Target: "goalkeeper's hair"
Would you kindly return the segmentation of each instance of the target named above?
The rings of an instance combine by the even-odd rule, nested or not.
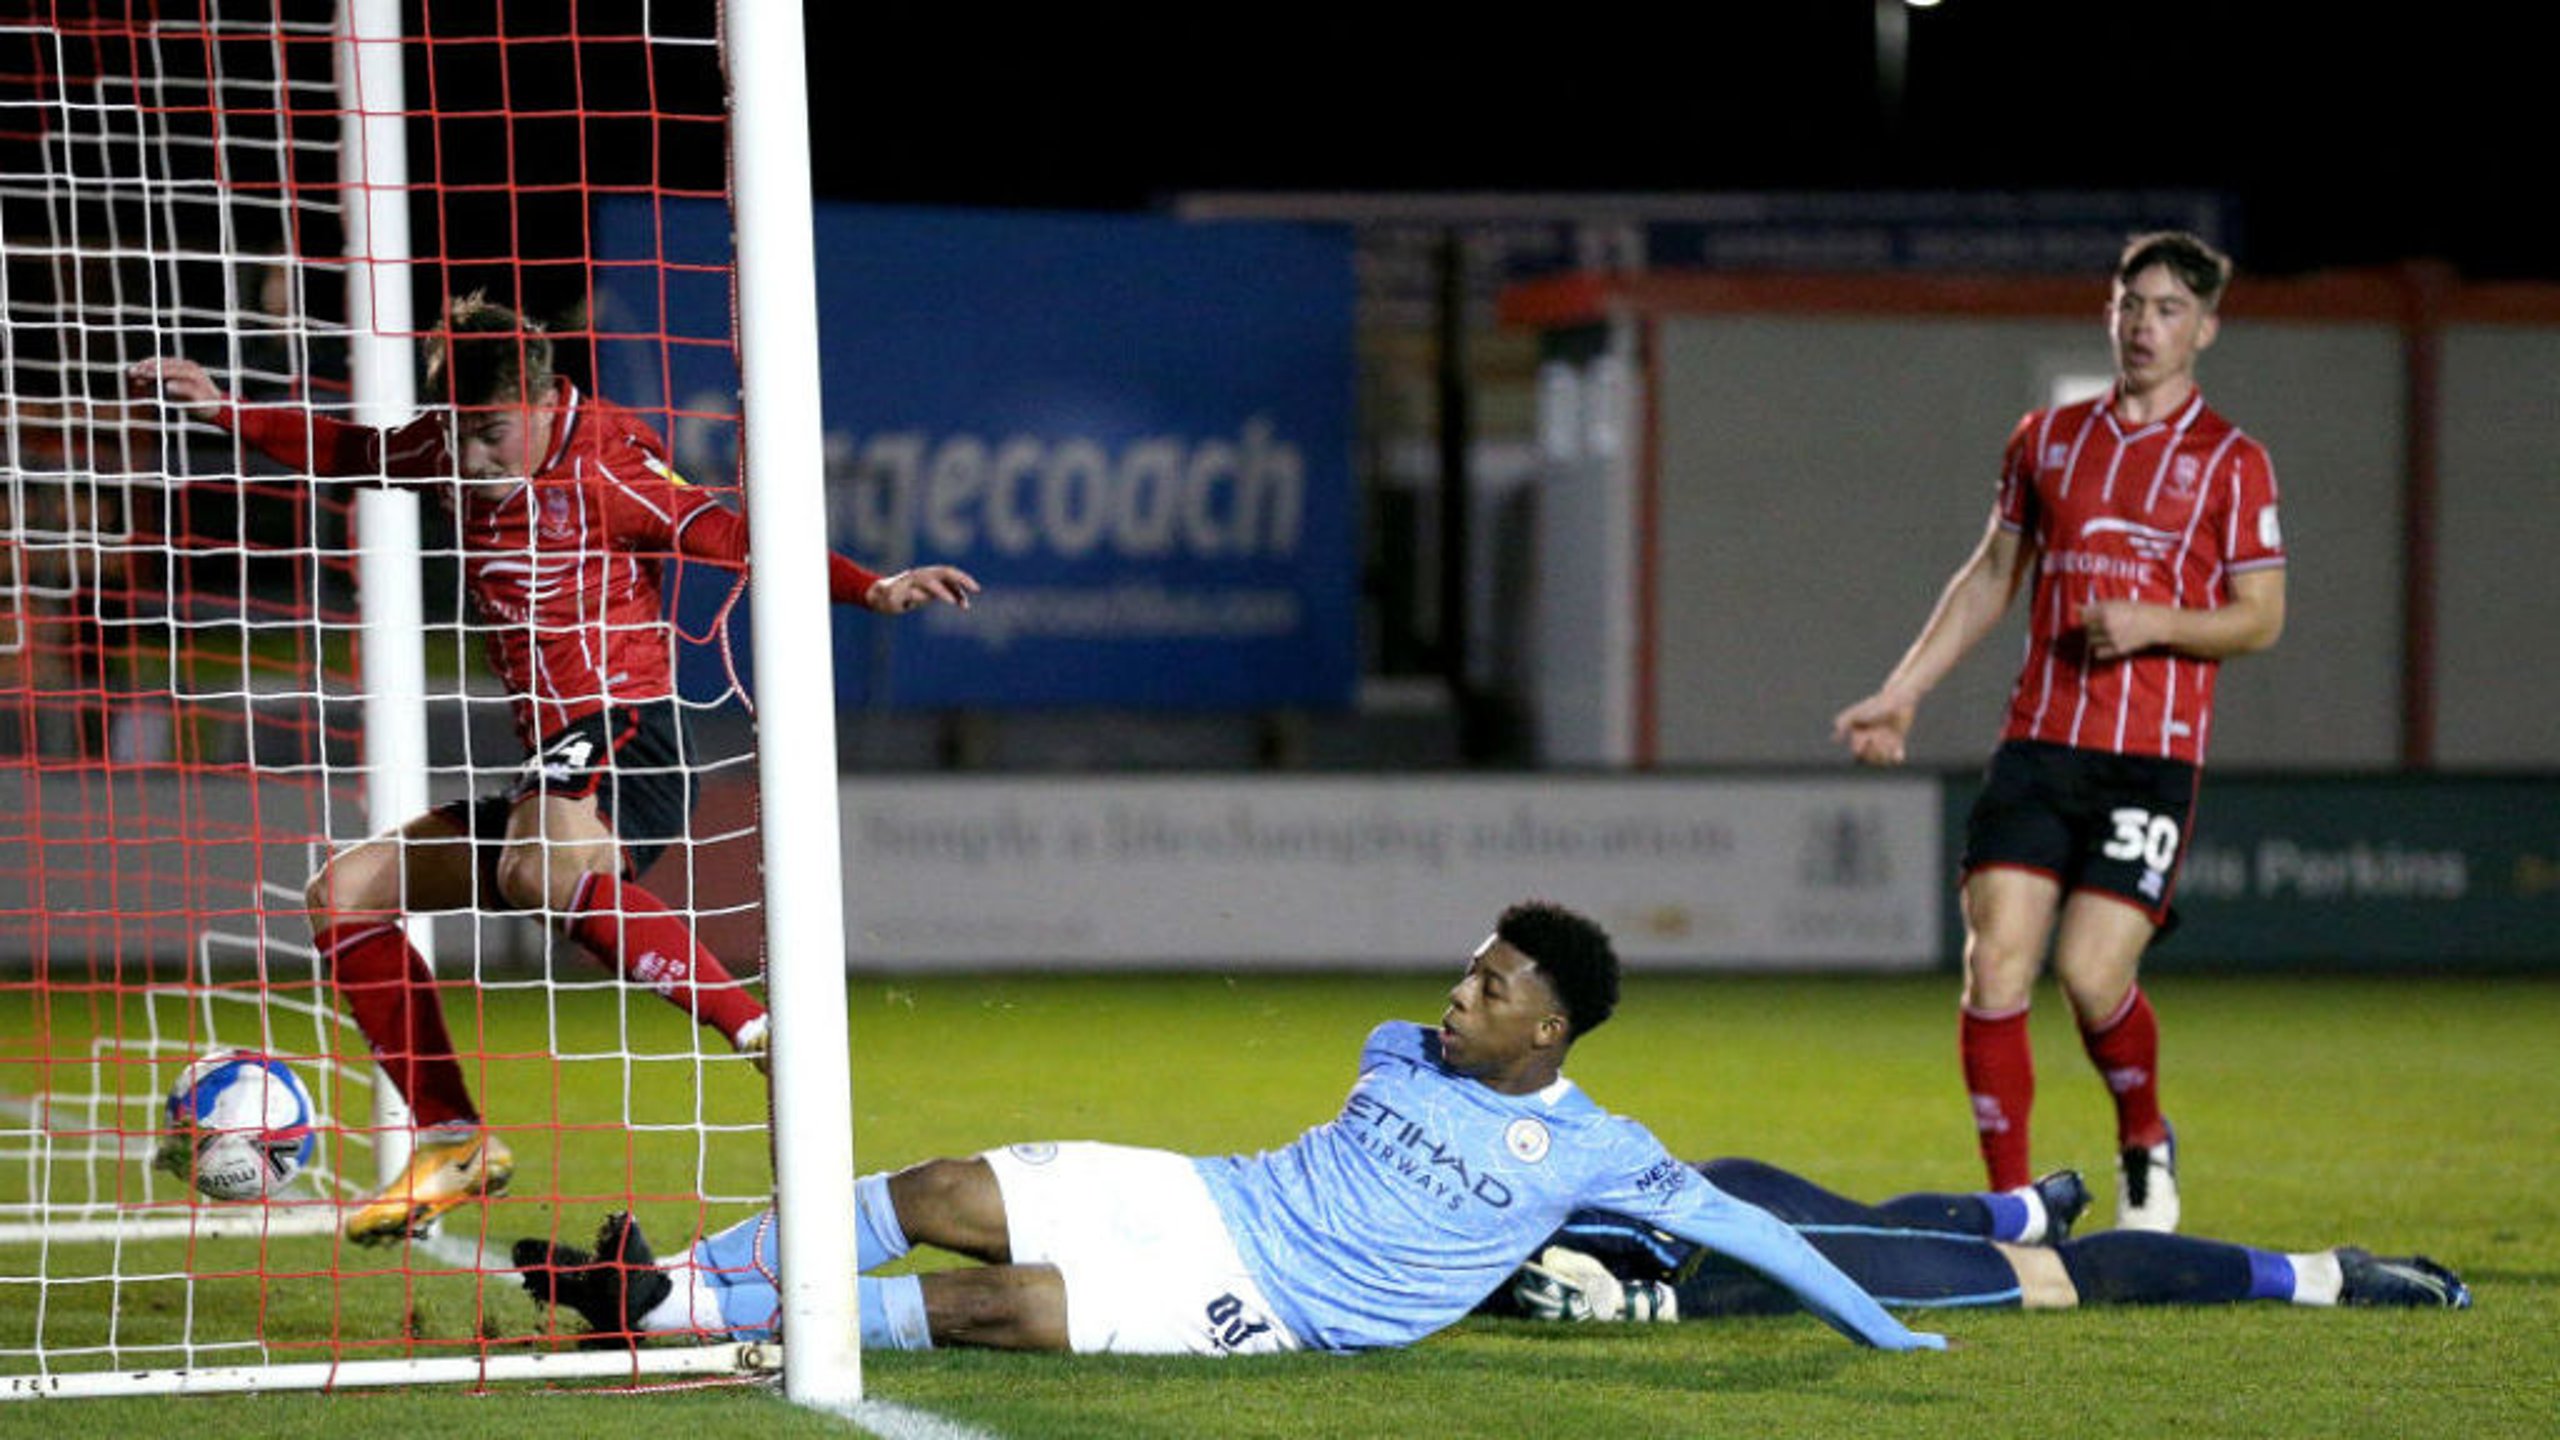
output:
[[[2118,284],[2128,283],[2142,272],[2156,265],[2165,266],[2209,311],[2217,306],[2233,274],[2231,258],[2196,235],[2181,231],[2157,231],[2132,236],[2122,250],[2114,278]]]
[[[510,403],[536,396],[546,389],[553,375],[552,343],[540,324],[476,291],[453,300],[446,310],[444,328],[428,341],[426,387],[432,401],[461,407],[477,407]]]
[[[1496,927],[1497,938],[1534,960],[1561,1002],[1575,1040],[1605,1022],[1613,1011],[1619,997],[1619,963],[1609,936],[1597,923],[1562,906],[1543,901],[1526,901],[1505,909]]]

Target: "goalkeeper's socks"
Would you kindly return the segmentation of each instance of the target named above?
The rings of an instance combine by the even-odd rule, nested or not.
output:
[[[672,1286],[669,1295],[636,1322],[635,1333],[652,1338],[690,1335],[712,1343],[720,1340],[757,1341],[773,1339],[776,1334],[772,1319],[779,1292],[771,1292],[773,1300],[759,1303],[742,1296],[739,1310],[757,1309],[763,1318],[747,1325],[732,1326],[722,1300],[726,1291],[692,1263],[676,1263],[664,1267]]]
[[[2248,1301],[2276,1301],[2310,1305],[2336,1305],[2343,1280],[2335,1254],[2324,1252],[2293,1255],[2167,1233],[2115,1230],[2066,1242],[2055,1249],[2084,1304],[2218,1304]]]
[[[933,1348],[919,1275],[902,1275],[885,1277],[862,1276],[857,1279],[857,1298],[860,1317],[860,1344],[873,1349],[924,1350]]]
[[[857,1178],[854,1189],[856,1211],[857,1271],[866,1272],[907,1255],[912,1248],[889,1194],[887,1173],[883,1172]]]
[[[2031,1186],[1977,1196],[1987,1215],[1984,1232],[1992,1240],[2025,1243],[2040,1243],[2045,1236],[2049,1222],[2046,1208],[2038,1192]]]
[[[2081,1037],[2085,1052],[2113,1095],[2117,1112],[2119,1145],[2148,1147],[2163,1143],[2168,1136],[2159,1105],[2157,1079],[2159,1041],[2156,1014],[2137,985],[2113,1014],[2083,1029]]]
[[[666,1266],[664,1272],[673,1284],[669,1295],[637,1322],[637,1333],[650,1336],[692,1335],[711,1341],[767,1342],[779,1337],[780,1295],[770,1270],[705,1269],[699,1250],[691,1261]],[[857,1278],[861,1345],[875,1349],[921,1350],[934,1348],[918,1275]]]
[[[1963,1073],[1972,1104],[1980,1148],[1993,1190],[2005,1191],[2029,1184],[2029,1120],[2034,1098],[2035,1072],[2028,1028],[2028,1007],[2023,1006],[1997,1015],[1966,1007],[1961,1011],[1960,1040]]]
[[[315,929],[314,942],[346,1006],[386,1076],[408,1104],[414,1125],[423,1128],[456,1123],[477,1123],[479,1118],[446,1028],[431,972],[396,919],[372,917],[332,921]]]
[[[645,888],[617,877],[598,873],[583,879],[564,919],[568,935],[610,963],[627,979],[652,990],[734,1041],[744,1027],[765,1013],[764,1006],[743,988],[714,954],[700,944],[686,920]]]
[[[2324,1250],[2302,1254],[2277,1255],[2253,1251],[2253,1257],[2263,1255],[2272,1269],[2280,1265],[2292,1284],[2289,1292],[2265,1297],[2284,1299],[2296,1304],[2318,1306],[2335,1306],[2341,1303],[2345,1277],[2336,1251]]]
[[[779,1334],[780,1296],[772,1253],[774,1247],[773,1212],[767,1211],[696,1243],[686,1263],[667,1267],[675,1288],[666,1301],[653,1309],[640,1328],[649,1333],[691,1332],[743,1341],[771,1340]],[[866,1347],[913,1350],[933,1348],[918,1276],[857,1277],[861,1343]]]
[[[695,1241],[684,1262],[666,1267],[676,1287],[666,1302],[652,1310],[644,1331],[691,1331],[743,1341],[761,1341],[775,1339],[780,1321],[777,1212],[769,1209]]]

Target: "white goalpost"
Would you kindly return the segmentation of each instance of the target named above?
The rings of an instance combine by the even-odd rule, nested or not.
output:
[[[416,409],[409,227],[405,81],[399,51],[400,18],[397,0],[344,0],[335,71],[340,105],[349,116],[341,125],[341,184],[344,197],[348,363],[353,420],[382,429],[407,421]],[[356,532],[365,538],[358,557],[365,813],[376,829],[427,809],[428,795],[420,503],[416,493],[370,486],[354,501]],[[391,1084],[376,1085],[370,1116],[378,1180],[388,1183],[408,1161],[406,1102]],[[433,925],[422,916],[405,922],[410,942],[432,967],[434,958]]]
[[[776,1148],[784,1330],[793,1339],[784,1366],[786,1394],[804,1404],[838,1409],[861,1399],[851,1186],[853,1170],[837,787],[806,783],[807,758],[835,756],[832,651],[792,642],[790,627],[771,623],[755,628],[771,991],[776,1028],[774,1125],[793,1142]],[[736,205],[757,222],[737,228],[747,454],[752,457],[753,598],[767,616],[821,614],[826,610],[822,437],[802,25],[797,5],[747,3],[731,15]]]
[[[745,979],[762,964],[773,1029],[771,1090],[717,1035],[520,916],[403,917],[412,945],[432,966],[471,1086],[517,1155],[515,1182],[405,1245],[356,1247],[340,1233],[349,1209],[405,1165],[409,1111],[353,1026],[303,913],[303,885],[335,848],[506,785],[518,760],[463,597],[464,538],[416,489],[330,483],[278,468],[222,429],[125,390],[128,367],[158,354],[197,359],[244,402],[384,428],[420,414],[417,368],[433,291],[503,282],[595,372],[656,378],[620,400],[658,430],[734,431],[735,473],[678,452],[692,484],[739,489],[750,531],[749,601],[768,616],[828,613],[806,99],[798,6],[735,0],[569,8],[571,33],[402,33],[400,0],[105,0],[0,25],[0,979],[0,1400],[521,1382],[644,1385],[773,1378],[796,1403],[856,1414],[863,1395],[854,1289],[851,1104],[830,651],[790,623],[755,626],[754,711],[690,685],[680,704],[714,729],[701,806],[650,878]],[[586,1348],[517,1285],[511,1238],[579,1245],[607,1209],[641,1215],[661,1256],[770,1204],[780,1211],[779,1342]],[[220,1203],[151,1166],[173,1077],[214,1047],[242,1047],[289,1064],[315,1099],[313,1158],[273,1199]],[[635,302],[707,267],[656,232],[714,198],[732,205],[734,310],[714,332]],[[453,97],[446,55],[484,44],[504,73],[503,107]],[[569,178],[478,179],[491,139],[541,145]],[[731,357],[735,408],[710,414],[676,372],[709,350]],[[585,110],[563,116],[516,69],[558,64]],[[638,207],[646,222],[614,231],[610,206]]]

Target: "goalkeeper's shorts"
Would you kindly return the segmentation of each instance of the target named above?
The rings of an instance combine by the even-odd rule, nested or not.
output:
[[[1299,1341],[1271,1314],[1271,1306],[1237,1252],[1221,1212],[1190,1158],[1170,1152],[1086,1142],[1016,1146],[984,1153],[1003,1196],[1013,1264],[1054,1264],[1064,1281],[1071,1348],[1074,1352],[1219,1355],[1277,1353],[1301,1348]]]

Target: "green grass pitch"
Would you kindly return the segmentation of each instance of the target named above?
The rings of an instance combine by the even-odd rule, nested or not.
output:
[[[2515,1436],[2560,1433],[2560,991],[2549,979],[2169,975],[2149,984],[2164,1023],[2164,1098],[2181,1131],[2189,1232],[2292,1249],[2355,1242],[2389,1253],[2422,1250],[2461,1269],[2478,1296],[2467,1314],[2315,1311],[2276,1306],[2039,1314],[1969,1311],[1916,1317],[1959,1342],[1950,1354],[1891,1356],[1861,1351],[1809,1319],[1573,1329],[1475,1320],[1403,1353],[1217,1362],[945,1353],[865,1357],[871,1397],[1005,1437],[1769,1435],[1938,1437]],[[1436,1015],[1451,975],[858,978],[852,983],[857,1150],[866,1169],[1038,1138],[1104,1138],[1205,1153],[1271,1147],[1334,1112],[1370,1024]],[[1979,1180],[1955,1069],[1953,980],[1636,975],[1618,1018],[1579,1048],[1568,1071],[1606,1105],[1642,1119],[1682,1155],[1754,1154],[1866,1198]],[[0,1403],[0,1436],[502,1436],[843,1435],[851,1429],[751,1386],[641,1395],[522,1390]],[[671,1241],[696,1213],[682,1201],[694,1149],[677,1135],[531,1134],[553,1103],[543,1066],[496,1076],[494,1117],[528,1139],[517,1199],[496,1208],[492,1234],[542,1229],[586,1170],[635,1167],[651,1232]],[[402,1287],[272,1281],[233,1292],[265,1297],[271,1328],[395,1332],[406,1306],[449,1317],[485,1303],[511,1332],[534,1324],[520,1296],[442,1276]],[[2079,1164],[2102,1191],[2091,1221],[2106,1223],[2110,1131],[2104,1097],[2049,990],[2038,1007],[2038,1165]],[[673,1048],[672,1016],[589,992],[564,1000],[561,1023]],[[530,1052],[544,1033],[539,994],[490,996],[489,1048]],[[733,1122],[762,1108],[742,1066],[712,1073],[707,1112]],[[758,1146],[739,1139],[710,1149],[726,1189],[758,1185]],[[690,1105],[691,1079],[671,1072],[645,1080],[669,1110]],[[562,1230],[591,1228],[604,1200],[584,1194],[557,1215]],[[0,1029],[28,1034],[24,993],[0,995]],[[581,1088],[619,1077],[593,1064],[566,1071]],[[610,1098],[575,1094],[563,1108],[605,1114]],[[0,1337],[18,1344],[27,1320],[0,1313]]]

